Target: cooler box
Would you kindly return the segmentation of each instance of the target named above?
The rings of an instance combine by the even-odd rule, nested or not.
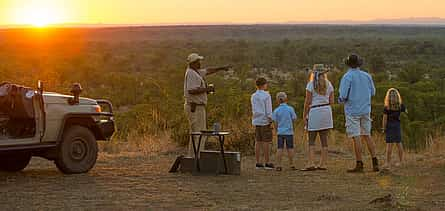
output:
[[[199,160],[200,166],[200,173],[211,174],[224,174],[225,172],[224,163],[220,151],[209,151],[205,150],[201,151],[201,155]],[[225,152],[225,156],[227,167],[227,174],[236,175],[240,175],[241,169],[241,156],[239,152]],[[180,172],[197,172],[196,169],[195,159],[192,157],[184,157],[180,163]]]

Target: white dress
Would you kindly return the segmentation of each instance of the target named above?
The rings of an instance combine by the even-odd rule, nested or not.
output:
[[[329,129],[333,129],[333,124],[332,109],[330,105],[325,106],[310,108],[308,116],[308,131],[317,131]],[[319,95],[314,89],[313,82],[308,82],[306,89],[307,91],[311,92],[312,96],[312,103],[310,107],[321,105],[329,104],[329,96],[335,91],[332,85],[329,81],[327,90],[326,95]]]

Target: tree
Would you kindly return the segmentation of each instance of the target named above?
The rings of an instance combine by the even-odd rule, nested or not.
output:
[[[385,61],[383,57],[379,55],[378,55],[371,57],[369,60],[370,67],[371,69],[369,70],[375,73],[384,72],[386,65],[385,66]]]

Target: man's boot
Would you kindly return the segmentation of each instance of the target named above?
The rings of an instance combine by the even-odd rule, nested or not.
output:
[[[348,173],[359,173],[363,172],[363,162],[361,161],[357,161],[356,163],[356,167],[352,169],[347,170]]]
[[[375,158],[372,158],[373,170],[374,172],[378,172],[379,170],[379,166],[377,157],[373,157]]]

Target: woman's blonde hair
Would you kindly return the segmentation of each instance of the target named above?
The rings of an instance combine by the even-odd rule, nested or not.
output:
[[[314,68],[310,75],[309,80],[309,82],[312,82],[314,87],[314,90],[320,95],[326,95],[327,93],[328,86],[329,82],[327,75],[327,70],[321,65],[317,64],[313,66],[315,67]]]
[[[400,94],[398,90],[394,88],[390,88],[387,92],[385,98],[384,104],[387,109],[395,111],[400,110],[402,102],[402,99]]]

